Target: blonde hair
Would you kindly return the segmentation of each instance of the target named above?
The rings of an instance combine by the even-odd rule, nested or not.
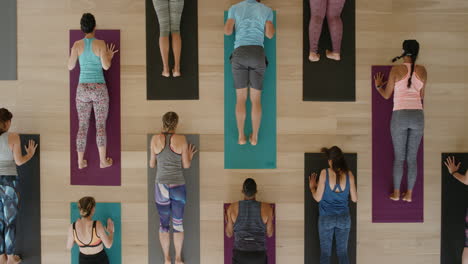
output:
[[[174,112],[168,112],[164,114],[162,118],[163,126],[163,132],[167,132],[175,130],[178,124],[179,119],[178,115]]]
[[[78,208],[80,211],[80,216],[83,217],[89,217],[91,214],[96,205],[96,202],[94,198],[92,197],[82,197],[78,202]]]

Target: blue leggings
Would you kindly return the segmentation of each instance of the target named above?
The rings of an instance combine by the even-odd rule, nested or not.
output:
[[[155,196],[156,206],[159,214],[160,220],[160,228],[159,232],[166,233],[170,231],[171,218],[172,216],[172,225],[174,233],[182,232],[184,231],[183,226],[183,221],[184,211],[186,200],[186,189],[184,184],[156,184],[155,189]]]
[[[321,253],[320,260],[320,264],[329,264],[331,259],[332,253],[333,236],[335,236],[337,254],[338,258],[340,264],[349,264],[348,253],[348,242],[351,225],[351,218],[349,214],[340,214],[342,215],[319,216],[319,233]]]
[[[18,205],[19,199],[17,191],[18,183],[18,176],[0,176],[0,254],[14,255],[15,251],[16,229],[16,221],[18,213]]]

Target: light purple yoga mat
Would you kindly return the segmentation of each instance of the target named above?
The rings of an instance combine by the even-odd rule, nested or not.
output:
[[[271,204],[274,211],[274,217],[273,222],[274,228],[274,232],[272,237],[266,239],[267,248],[268,264],[276,264],[276,215],[275,204]],[[232,238],[228,238],[225,233],[226,225],[226,221],[222,221],[224,222],[224,228],[223,232],[224,236],[224,264],[232,264],[233,251],[234,247],[234,235]],[[231,203],[225,203],[223,210],[223,216],[225,216],[227,210]]]
[[[388,198],[393,190],[393,170],[394,152],[390,129],[390,124],[393,108],[393,96],[387,100],[382,97],[375,88],[373,78],[379,72],[383,72],[387,81],[392,66],[372,66],[372,188],[372,222],[383,223],[423,222],[424,218],[423,204],[424,200],[423,189],[423,172],[424,168],[423,161],[423,141],[421,143],[418,154],[418,171],[416,183],[413,192],[413,201],[410,203],[402,201],[393,201]],[[405,192],[407,187],[406,165],[401,185],[401,192]]]
[[[70,73],[70,140],[71,162],[71,185],[78,185],[121,186],[121,136],[120,113],[120,30],[96,30],[96,38],[104,40],[107,43],[114,43],[119,51],[113,56],[111,68],[104,72],[106,82],[110,98],[109,111],[107,122],[107,155],[112,158],[114,162],[111,167],[103,169],[99,168],[99,156],[96,141],[96,129],[95,124],[94,111],[92,112],[85,154],[85,158],[88,163],[88,167],[79,171],[77,164],[76,137],[79,125],[76,107],[76,91],[79,79],[79,63]],[[79,30],[70,30],[70,49],[74,42],[84,37],[84,34]]]

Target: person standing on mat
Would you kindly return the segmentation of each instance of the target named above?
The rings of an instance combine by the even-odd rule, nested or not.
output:
[[[150,151],[151,149],[150,167],[155,168],[157,164],[157,170],[155,188],[155,200],[160,219],[160,227],[159,231],[160,241],[164,254],[165,264],[171,264],[170,247],[170,227],[172,222],[176,258],[175,264],[183,264],[182,257],[182,251],[184,236],[183,219],[186,200],[186,192],[185,179],[182,170],[190,168],[192,159],[197,151],[194,145],[188,143],[185,136],[176,134],[176,130],[179,118],[177,114],[173,112],[168,112],[163,117],[163,133],[153,136],[151,140]]]
[[[255,180],[249,178],[244,181],[242,192],[244,195],[244,200],[233,203],[227,208],[225,219],[227,223],[225,232],[226,236],[230,238],[234,236],[234,244],[232,264],[267,264],[267,258],[266,237],[272,237],[274,232],[273,220],[274,214],[271,204],[256,201],[257,187]]]
[[[169,40],[169,35],[171,35],[172,43],[172,49],[174,57],[174,67],[172,71],[173,76],[177,77],[181,76],[180,67],[180,62],[182,42],[180,32],[180,25],[184,4],[184,0],[153,0],[153,4],[158,18],[160,31],[159,44],[163,65],[163,69],[162,76],[166,77],[170,77],[169,62],[169,51],[170,47]]]
[[[394,150],[393,180],[394,186],[394,190],[390,197],[391,200],[398,201],[400,198],[400,186],[403,175],[403,170],[405,159],[407,163],[408,177],[407,192],[402,194],[403,196],[402,200],[408,202],[412,201],[413,188],[415,184],[417,175],[417,156],[424,130],[424,117],[422,101],[424,97],[427,75],[425,67],[420,65],[416,65],[416,61],[419,51],[419,43],[415,40],[405,40],[403,43],[403,55],[393,58],[393,62],[401,58],[405,61],[403,65],[397,65],[392,67],[388,81],[384,82],[382,73],[377,73],[374,77],[375,87],[384,99],[389,99],[394,91],[394,104],[391,122],[391,133]]]
[[[20,256],[15,255],[16,227],[16,221],[19,209],[19,195],[18,191],[19,184],[19,180],[16,166],[21,166],[30,160],[34,155],[38,145],[33,140],[29,140],[28,145],[25,147],[26,155],[22,155],[21,143],[19,134],[9,132],[13,115],[6,108],[1,108],[0,111],[0,212],[2,212],[0,215],[0,264],[13,264],[21,262]]]
[[[321,252],[320,259],[320,264],[329,264],[332,253],[333,236],[335,236],[337,254],[340,264],[349,264],[348,251],[348,242],[351,225],[351,218],[349,210],[349,197],[355,204],[357,201],[357,194],[354,174],[350,171],[344,158],[344,154],[340,148],[334,146],[330,149],[324,148],[322,150],[326,155],[328,160],[328,164],[331,169],[322,169],[317,184],[317,174],[313,173],[309,178],[309,187],[313,197],[319,204],[319,217],[318,226]]]
[[[455,157],[451,156],[453,157],[448,157],[445,162],[444,162],[447,168],[449,173],[456,179],[462,183],[466,185],[468,185],[468,170],[466,171],[464,175],[458,172],[459,168],[460,170],[461,163],[456,163],[455,158]],[[468,264],[468,208],[466,208],[465,223],[465,239],[464,248],[462,256],[462,264]]]
[[[346,0],[309,0],[310,10],[311,15],[309,25],[309,39],[310,47],[309,60],[312,62],[316,62],[320,60],[320,55],[318,51],[319,42],[322,31],[323,24],[325,16],[326,16],[331,37],[333,50],[331,51],[327,49],[326,54],[327,58],[338,61],[341,60],[341,45],[343,33],[343,23],[341,18],[341,14]]]
[[[266,69],[267,63],[264,50],[264,37],[273,38],[275,31],[273,23],[273,12],[271,8],[254,0],[245,0],[229,8],[228,17],[224,29],[225,35],[232,35],[235,29],[236,33],[235,38],[234,51],[231,56],[231,63],[237,100],[236,105],[236,115],[238,132],[239,134],[238,143],[243,146],[247,141],[244,130],[246,115],[246,101],[250,87],[250,98],[252,105],[252,111],[251,115],[253,131],[249,139],[252,146],[257,145],[262,113],[261,98],[261,94],[263,87],[264,74]]]
[[[79,208],[81,218],[70,225],[68,232],[67,248],[71,250],[75,243],[78,245],[80,253],[79,254],[79,264],[109,264],[109,260],[103,246],[110,249],[113,243],[114,231],[114,224],[110,217],[107,221],[107,225],[105,228],[100,221],[92,220],[95,212],[96,203],[94,197],[82,197],[78,203],[78,210]]]
[[[71,50],[68,65],[69,71],[75,68],[77,60],[79,60],[80,68],[79,84],[77,88],[76,97],[76,104],[79,121],[79,129],[77,135],[76,144],[78,155],[78,168],[81,169],[87,167],[87,161],[84,157],[87,141],[87,136],[91,114],[91,110],[94,108],[96,123],[96,140],[98,148],[101,168],[106,168],[111,166],[113,162],[111,158],[107,157],[106,150],[107,143],[106,124],[109,108],[109,97],[103,73],[103,67],[106,71],[111,67],[111,63],[113,56],[117,51],[114,44],[107,44],[102,40],[95,39],[96,22],[94,16],[89,13],[84,13],[81,19],[81,29],[85,35],[84,39],[75,42]]]

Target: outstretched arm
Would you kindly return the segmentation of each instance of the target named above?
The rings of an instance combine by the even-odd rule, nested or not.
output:
[[[103,243],[106,248],[111,248],[113,243],[114,231],[114,225],[113,221],[109,218],[107,222],[107,226],[105,229],[100,221],[97,221],[96,226],[97,224],[97,231],[98,235],[101,239]]]
[[[396,73],[395,67],[392,67],[389,77],[388,81],[383,81],[383,74],[379,72],[375,77],[374,75],[374,80],[375,86],[377,90],[383,98],[388,99],[390,98],[394,90],[395,83]],[[386,86],[385,89],[382,87]]]
[[[448,157],[444,163],[446,166],[450,174],[454,176],[455,178],[461,182],[466,185],[468,185],[468,169],[465,175],[464,175],[458,172],[459,169],[461,165],[461,162],[456,163],[455,158],[455,157],[451,156],[453,157]]]
[[[115,44],[111,43],[112,44],[106,44],[103,40],[103,47],[101,47],[101,62],[103,69],[108,70],[111,66],[111,62],[114,55],[114,54],[118,52],[118,50],[116,50]]]
[[[184,138],[184,144],[182,154],[182,164],[184,169],[186,169],[190,168],[191,164],[191,160],[192,161],[194,156],[197,151],[194,145],[192,144],[188,144],[188,143],[185,137]]]
[[[9,143],[12,145],[12,149],[15,162],[17,166],[20,166],[24,164],[30,160],[34,155],[37,147],[38,146],[33,140],[29,140],[28,145],[25,146],[26,153],[27,154],[23,156],[22,154],[20,138],[19,134],[13,134],[13,133],[9,135]]]

